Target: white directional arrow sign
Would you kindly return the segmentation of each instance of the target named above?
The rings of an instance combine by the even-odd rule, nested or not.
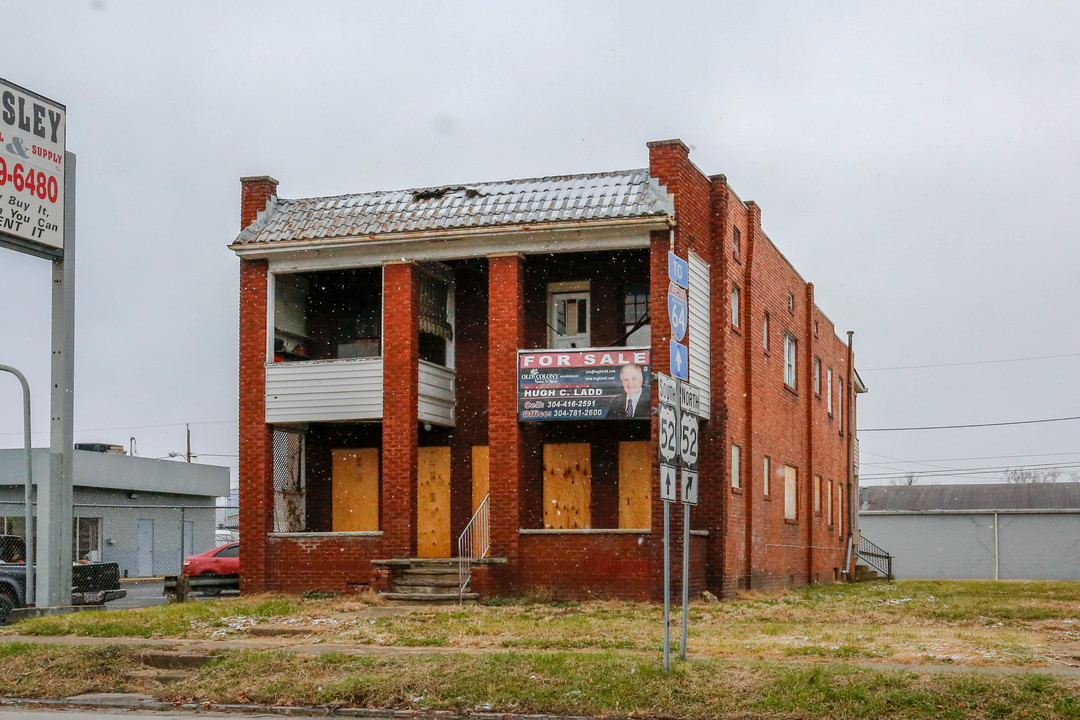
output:
[[[660,475],[661,497],[664,502],[675,502],[677,498],[677,483],[676,468],[670,465],[660,464]]]
[[[681,502],[687,505],[698,505],[698,472],[683,468],[681,471]]]

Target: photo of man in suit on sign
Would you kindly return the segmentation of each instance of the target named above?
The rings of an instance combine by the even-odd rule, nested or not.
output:
[[[611,407],[609,417],[616,418],[646,418],[650,416],[650,387],[644,384],[644,375],[642,367],[634,363],[623,365],[619,375],[624,393],[616,397]]]

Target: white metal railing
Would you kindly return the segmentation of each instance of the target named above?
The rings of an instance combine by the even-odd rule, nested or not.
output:
[[[463,599],[464,592],[471,579],[471,566],[472,560],[485,557],[490,549],[490,493],[482,501],[458,539],[459,581],[459,599]]]

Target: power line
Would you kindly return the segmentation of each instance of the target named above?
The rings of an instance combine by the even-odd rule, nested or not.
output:
[[[949,363],[883,367],[871,368],[862,368],[860,372],[886,371],[965,366],[994,364],[1020,362],[1071,357],[1080,357],[1080,353],[1069,353],[1063,354],[1006,359]]]
[[[163,428],[183,426],[184,422],[174,423],[134,426],[124,426],[108,428],[84,429],[75,429],[74,432],[83,433],[98,432],[121,431]],[[217,421],[193,421],[187,424],[196,425],[237,424],[238,420],[221,420]],[[0,436],[18,435],[22,435],[22,431],[17,432],[6,432],[0,433]],[[49,430],[37,431],[32,434],[36,435],[42,435],[49,434]]]
[[[860,475],[860,478],[876,478],[899,477],[910,473],[920,477],[945,476],[958,473],[972,473],[976,474],[995,473],[1000,473],[1013,468],[1048,470],[1071,470],[1080,467],[1080,462],[1069,462],[1067,463],[1051,463],[1022,465],[969,467],[963,468],[944,468],[936,470],[917,471],[903,470],[898,470],[887,472],[877,472]]]
[[[1031,454],[984,456],[915,460],[906,460],[893,458],[868,451],[861,451],[865,455],[887,458],[889,462],[874,462],[862,461],[861,466],[882,466],[907,463],[912,464],[930,464],[941,462],[979,460],[1004,459],[1038,457],[1046,457],[1080,455],[1080,452],[1035,453]]]
[[[903,427],[883,428],[858,428],[857,433],[872,432],[901,431],[932,430],[989,427],[1020,425],[1067,421],[1080,420],[1080,416],[1071,416],[1067,417],[1053,418],[1034,420],[986,423],[933,426]]]

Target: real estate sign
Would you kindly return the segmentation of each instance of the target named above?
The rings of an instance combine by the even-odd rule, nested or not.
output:
[[[63,249],[66,108],[60,104],[4,80],[0,78],[0,241],[20,249],[29,247],[54,253]]]
[[[648,420],[650,416],[651,394],[650,348],[589,348],[560,350],[522,350],[518,352],[518,418],[523,421],[614,419]]]

